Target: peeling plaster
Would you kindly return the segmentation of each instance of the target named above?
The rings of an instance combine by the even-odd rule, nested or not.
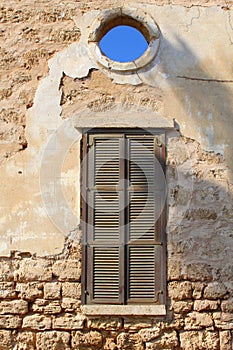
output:
[[[230,112],[232,100],[232,72],[231,61],[226,59],[233,56],[233,48],[229,46],[229,27],[232,12],[228,11],[228,27],[224,26],[226,19],[225,12],[217,7],[206,9],[202,7],[192,7],[188,10],[181,6],[136,5],[148,12],[159,24],[163,37],[158,55],[148,68],[133,72],[116,73],[99,66],[89,51],[88,34],[92,22],[101,12],[92,11],[82,17],[79,15],[72,20],[80,27],[82,35],[80,41],[72,44],[48,61],[49,75],[40,82],[36,92],[33,107],[28,111],[26,133],[28,148],[9,161],[1,174],[15,182],[13,175],[18,171],[20,163],[26,174],[17,181],[21,189],[15,196],[18,201],[6,209],[11,227],[7,231],[7,235],[1,238],[0,254],[8,255],[11,249],[25,249],[25,245],[33,253],[40,255],[60,253],[63,249],[65,236],[77,231],[80,223],[78,206],[71,208],[64,197],[61,186],[62,166],[67,151],[75,142],[80,140],[82,134],[77,129],[85,126],[83,116],[87,116],[86,127],[109,125],[119,126],[118,114],[126,111],[120,106],[115,106],[115,110],[103,112],[99,119],[87,110],[78,112],[67,121],[62,120],[61,94],[61,82],[64,74],[74,79],[86,78],[92,69],[99,69],[117,84],[128,84],[132,85],[147,84],[155,88],[161,88],[165,95],[165,108],[161,115],[152,114],[149,109],[146,118],[140,120],[141,112],[136,109],[128,111],[128,121],[124,125],[135,127],[135,123],[148,120],[147,126],[160,127],[172,127],[174,118],[179,125],[181,133],[198,141],[204,149],[223,153],[229,163],[232,151],[224,139],[230,142],[233,129],[232,117]],[[79,179],[70,177],[63,181],[74,193],[79,191]],[[24,208],[20,223],[14,224],[13,213],[18,205]],[[229,125],[222,123],[225,132],[221,137],[219,127],[222,110]],[[206,105],[210,105],[212,109],[208,113],[208,126],[204,117],[206,113]],[[43,204],[46,204],[50,217],[45,220]],[[9,180],[6,191],[11,191],[12,184]],[[215,96],[220,96],[217,107],[212,105],[216,102]],[[215,22],[222,28],[220,37]],[[76,160],[72,166],[78,168],[80,161]],[[215,50],[221,50],[222,55],[218,56]],[[51,202],[51,198],[58,199],[57,203]],[[26,210],[25,206],[30,200],[30,205]],[[217,58],[209,64],[211,57]],[[47,244],[41,243],[41,237]],[[205,18],[212,18],[208,23]],[[207,84],[210,90],[205,89]],[[211,94],[205,94],[207,90]],[[184,27],[189,29],[183,31]]]

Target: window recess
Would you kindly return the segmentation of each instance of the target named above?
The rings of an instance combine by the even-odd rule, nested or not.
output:
[[[165,171],[165,135],[163,131],[157,130],[149,132],[132,129],[123,130],[111,129],[104,132],[94,130],[84,135],[83,142],[84,157],[83,164],[83,227],[84,231],[83,250],[83,304],[110,304],[114,305],[137,304],[165,304],[166,280],[165,243],[165,198],[166,194]]]

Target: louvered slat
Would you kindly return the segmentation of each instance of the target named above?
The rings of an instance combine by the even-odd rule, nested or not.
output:
[[[107,247],[109,248],[94,247],[93,250],[93,298],[94,300],[98,299],[109,300],[109,299],[114,300],[119,300],[119,293],[120,269],[119,265],[120,261],[119,254],[119,247]]]
[[[154,193],[141,192],[129,193],[130,198],[129,203],[129,241],[144,239],[142,240],[154,240],[159,235],[157,234],[158,228],[158,224],[155,220],[155,206]],[[156,237],[154,236],[156,232]]]
[[[147,299],[149,298],[153,299],[155,295],[155,250],[153,246],[149,247],[135,247],[130,246],[129,249],[129,299],[139,299],[143,298]]]
[[[94,150],[95,154],[95,158],[94,163],[95,161],[94,172],[94,178],[95,186],[116,186],[119,181],[119,175],[120,171],[119,164],[119,138],[104,139],[98,138],[95,141],[95,146]]]
[[[136,186],[143,186],[147,187],[149,186],[153,186],[154,182],[154,138],[152,137],[150,138],[143,138],[129,139],[129,155],[130,163],[129,174],[129,178],[131,185]]]
[[[94,195],[94,240],[100,240],[106,243],[114,240],[119,239],[120,222],[119,211],[119,193],[115,192],[96,192]]]

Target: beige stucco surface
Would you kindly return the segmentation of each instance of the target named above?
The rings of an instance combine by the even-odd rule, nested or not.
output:
[[[79,212],[80,185],[79,181],[80,159],[79,144],[83,127],[105,126],[154,127],[174,127],[180,130],[181,134],[198,142],[203,150],[221,154],[225,160],[225,167],[230,169],[223,179],[223,188],[229,185],[233,168],[232,151],[233,120],[232,116],[233,94],[233,73],[232,66],[233,48],[232,11],[215,6],[209,7],[196,6],[190,7],[147,4],[142,2],[129,5],[139,8],[152,16],[161,29],[160,47],[157,56],[150,66],[129,74],[112,72],[100,66],[91,54],[88,38],[89,28],[101,11],[90,11],[83,17],[79,11],[73,16],[75,27],[81,31],[81,38],[55,54],[48,62],[48,72],[34,88],[33,106],[27,110],[25,136],[27,140],[27,148],[3,161],[0,171],[2,183],[0,210],[1,224],[0,255],[9,255],[11,250],[28,251],[42,256],[61,253],[63,249],[65,237],[78,234],[80,221]],[[95,77],[96,90],[88,86],[84,98],[76,98],[65,103],[61,102],[67,84],[79,85],[86,77],[88,82],[92,69]],[[110,95],[115,96],[110,103],[103,102],[101,109],[90,104],[92,95],[102,88],[102,100]],[[144,96],[155,97],[157,103],[151,104]],[[171,216],[168,222],[172,222],[177,219]],[[104,92],[104,83],[109,88]]]

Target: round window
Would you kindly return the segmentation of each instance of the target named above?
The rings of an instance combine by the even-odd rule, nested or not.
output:
[[[106,33],[100,41],[99,45],[101,52],[109,58],[114,61],[123,62],[128,62],[133,61],[137,59],[145,52],[148,47],[148,43],[143,34],[137,29],[133,27],[124,25],[120,25],[113,28]]]
[[[152,18],[143,11],[136,9],[117,8],[112,10],[106,10],[98,16],[90,29],[89,36],[89,44],[90,50],[95,60],[104,67],[114,71],[134,71],[142,68],[152,62],[158,52],[160,37],[160,31],[158,26]]]

